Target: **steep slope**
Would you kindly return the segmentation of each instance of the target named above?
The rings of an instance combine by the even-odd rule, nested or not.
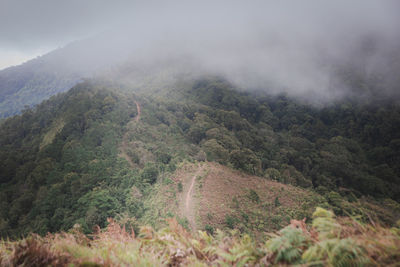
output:
[[[65,92],[82,80],[84,78],[91,78],[112,68],[117,64],[123,61],[130,52],[128,49],[122,49],[114,44],[115,39],[100,35],[77,41],[39,57],[17,66],[11,67],[0,71],[0,118],[8,117],[20,113],[26,106],[31,107],[41,103],[44,100],[61,92]],[[113,49],[119,50],[118,55],[109,52]]]
[[[265,178],[248,175],[213,162],[201,162],[199,163],[185,163],[174,173],[162,181],[145,204],[150,207],[145,214],[143,223],[159,227],[165,223],[165,219],[172,216],[177,216],[188,229],[205,229],[211,231],[215,229],[238,229],[243,232],[253,233],[277,229],[289,223],[290,218],[298,218],[309,217],[316,206],[330,206],[323,197],[313,192],[287,185]],[[158,201],[164,205],[151,205]]]
[[[183,196],[184,201],[180,204],[184,206],[183,210],[182,215],[186,218],[188,219],[189,225],[192,230],[196,230],[197,229],[196,222],[196,205],[200,205],[198,203],[194,203],[194,197],[195,185],[196,181],[200,176],[203,170],[203,166],[199,166],[195,173],[193,175],[190,180],[188,189],[184,191],[186,192]]]
[[[132,160],[128,154],[128,148],[129,146],[127,142],[129,131],[127,131],[124,135],[122,139],[122,142],[120,148],[121,151],[120,156],[124,158],[128,162],[132,169],[136,167],[134,162]],[[131,125],[134,124],[135,124],[140,121],[141,114],[141,110],[140,105],[136,100],[135,102],[137,113],[137,115],[129,122],[128,127],[135,127]]]
[[[313,191],[277,182],[268,178],[249,175],[214,162],[203,162],[191,163],[187,162],[181,164],[175,172],[160,180],[155,186],[149,197],[144,202],[145,212],[139,223],[145,225],[151,225],[157,229],[167,225],[168,218],[175,217],[187,230],[205,230],[212,234],[216,229],[229,230],[236,229],[243,233],[247,233],[260,240],[266,238],[265,233],[277,230],[289,224],[294,219],[301,220],[305,217],[309,222],[316,207],[334,208],[326,198]],[[351,202],[343,201],[342,206],[350,213],[378,221],[392,212],[389,207],[385,208],[375,205],[373,200],[362,199],[357,202]]]
[[[16,236],[33,231],[44,235],[48,231],[68,230],[77,222],[89,233],[95,225],[105,226],[107,217],[129,222],[135,229],[138,221],[160,226],[166,216],[176,215],[181,223],[192,228],[238,227],[242,230],[256,233],[262,229],[274,229],[287,222],[286,213],[293,209],[284,199],[286,190],[278,195],[263,196],[275,185],[264,182],[273,180],[284,184],[309,190],[311,196],[319,195],[338,215],[357,214],[367,220],[369,215],[387,224],[393,224],[400,216],[399,195],[399,160],[400,108],[396,105],[364,105],[346,102],[321,109],[308,106],[288,97],[242,92],[221,78],[209,77],[198,80],[186,80],[164,89],[164,94],[153,95],[149,92],[135,91],[128,87],[102,81],[89,81],[79,84],[66,93],[54,97],[34,109],[3,121],[0,126],[0,235],[5,236]],[[233,175],[237,179],[230,181],[230,170],[214,167],[222,171],[221,180],[207,180],[212,186],[205,193],[198,189],[201,185],[194,177],[207,175],[207,167],[216,178],[212,165],[207,165],[196,174],[197,167],[181,175],[181,186],[173,178],[184,162],[201,162],[206,161],[218,163],[252,176]],[[245,191],[237,191],[236,199],[219,200],[225,205],[236,204],[214,216],[211,209],[201,210],[196,207],[207,199],[213,199],[218,187],[227,192],[243,187]],[[299,198],[308,199],[307,195],[294,193]],[[281,208],[269,210],[271,203]],[[175,193],[179,198],[164,198]],[[235,186],[224,188],[222,182]],[[168,207],[174,207],[170,214],[166,211]],[[261,190],[254,184],[265,185]],[[265,217],[267,210],[272,216]]]
[[[76,73],[69,71],[59,71],[52,69],[44,70],[46,67],[44,62],[40,59],[36,59],[17,67],[13,67],[0,71],[0,118],[8,117],[17,114],[27,106],[31,107],[60,92],[65,92],[77,83],[82,76]]]
[[[117,148],[127,122],[137,114],[133,99],[113,91],[111,86],[83,83],[70,90],[67,94],[55,97],[22,115],[6,120],[1,127],[0,165],[1,233],[10,235],[26,233],[33,231],[44,234],[48,231],[55,231],[59,229],[67,229],[82,218],[82,223],[88,230],[95,224],[104,225],[107,216],[114,216],[121,206],[121,200],[111,196],[117,194],[121,196],[121,191],[111,193],[115,189],[113,179],[119,179],[117,186],[133,184],[133,181],[124,176],[132,172],[126,167],[126,162],[119,159]]]

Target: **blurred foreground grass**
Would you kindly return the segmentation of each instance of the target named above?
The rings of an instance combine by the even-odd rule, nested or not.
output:
[[[107,228],[103,229],[98,228],[93,235],[87,236],[81,233],[78,226],[67,233],[48,234],[44,237],[33,234],[24,239],[16,241],[3,240],[0,244],[0,266],[7,266],[187,266],[258,266],[281,265],[332,266],[399,266],[400,258],[400,228],[387,228],[374,224],[362,224],[352,217],[336,218],[332,212],[318,207],[313,215],[312,224],[308,226],[302,221],[292,220],[291,224],[275,233],[268,234],[269,238],[263,243],[257,243],[247,235],[240,235],[238,231],[224,232],[217,230],[211,235],[203,231],[192,234],[187,231],[173,219],[168,220],[169,226],[156,232],[150,227],[142,227],[138,235],[110,219]]]

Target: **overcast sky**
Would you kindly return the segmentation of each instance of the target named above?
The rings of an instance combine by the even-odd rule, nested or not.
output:
[[[129,44],[145,47],[152,46],[148,54],[166,53],[173,50],[184,51],[202,59],[206,68],[213,69],[228,73],[235,78],[247,74],[254,77],[273,77],[281,86],[290,87],[294,85],[310,90],[324,86],[329,78],[326,72],[322,73],[316,54],[324,54],[325,58],[334,59],[346,57],[357,39],[372,34],[382,40],[399,40],[400,1],[392,0],[340,0],[276,1],[259,0],[249,1],[206,1],[138,1],[82,0],[0,0],[0,69],[17,64],[77,40],[119,28]]]
[[[116,1],[94,0],[0,0],[0,69],[10,65],[18,64],[28,59],[65,45],[75,40],[87,37],[112,27],[119,23],[123,17],[127,17],[129,13],[133,13],[137,10],[134,1]]]

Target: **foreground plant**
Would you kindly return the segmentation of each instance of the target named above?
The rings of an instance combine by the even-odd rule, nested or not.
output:
[[[400,262],[400,230],[396,228],[391,229],[371,224],[365,225],[352,218],[336,218],[332,212],[319,208],[314,212],[312,227],[307,227],[303,221],[292,221],[292,224],[273,234],[269,234],[270,238],[263,244],[256,242],[246,234],[242,235],[235,230],[228,233],[217,230],[213,236],[202,230],[195,234],[191,234],[173,219],[168,220],[169,226],[156,232],[150,227],[142,227],[138,236],[132,231],[128,231],[110,219],[107,228],[103,230],[98,229],[94,234],[88,237],[81,233],[77,226],[68,233],[50,234],[44,237],[33,234],[27,238],[17,241],[1,241],[0,246],[0,266],[162,266],[256,266],[304,264],[308,266],[394,266]],[[300,228],[296,222],[302,223]]]

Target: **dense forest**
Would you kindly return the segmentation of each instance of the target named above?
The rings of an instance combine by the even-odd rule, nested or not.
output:
[[[0,118],[6,118],[20,113],[24,108],[28,108],[41,103],[44,100],[60,92],[64,92],[68,90],[80,80],[80,76],[73,71],[69,71],[59,67],[54,66],[54,64],[50,64],[42,58],[38,58],[16,67],[11,67],[0,71]]]
[[[400,217],[400,107],[397,102],[377,103],[364,103],[348,100],[321,107],[310,106],[286,95],[270,95],[260,92],[242,92],[223,79],[209,77],[179,84],[169,90],[164,97],[137,93],[124,86],[102,81],[89,80],[79,84],[67,92],[52,97],[38,106],[1,122],[0,131],[0,235],[14,237],[34,232],[41,234],[71,229],[77,222],[85,233],[91,232],[95,225],[106,226],[108,217],[140,220],[146,213],[145,197],[158,182],[174,172],[179,163],[185,161],[214,161],[250,174],[312,190],[322,196],[338,216],[358,213],[345,203],[357,202],[361,198],[368,198],[391,211],[376,214],[381,223],[392,224]],[[137,101],[142,108],[141,122],[132,129],[129,124],[137,115]],[[122,145],[130,160],[126,160],[121,154]]]

